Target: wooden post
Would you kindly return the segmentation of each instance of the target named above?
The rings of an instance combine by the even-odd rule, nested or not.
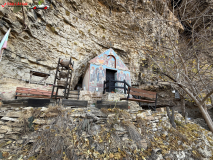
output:
[[[110,83],[111,85],[111,79],[109,79],[109,92],[111,92],[111,88]]]
[[[80,90],[79,88],[78,91],[78,99],[79,101]]]
[[[103,90],[103,94],[105,94],[105,82],[107,81],[104,81]]]
[[[124,94],[126,94],[126,83],[124,79]]]

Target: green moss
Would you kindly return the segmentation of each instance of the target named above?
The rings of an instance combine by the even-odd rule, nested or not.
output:
[[[52,10],[54,8],[52,4],[50,4],[50,9]]]
[[[103,34],[102,38],[105,39],[105,36]]]
[[[57,46],[59,46],[59,43],[57,41]]]
[[[67,16],[71,15],[70,14],[70,12],[66,10],[67,11],[65,11]]]
[[[93,14],[90,14],[90,17],[93,17]]]
[[[74,42],[74,45],[77,45],[77,42]]]
[[[183,126],[183,124],[179,121],[175,120],[176,125],[179,126]]]
[[[53,33],[55,33],[55,29],[56,28],[52,27],[50,28]]]
[[[89,28],[88,33],[90,33],[90,29]]]

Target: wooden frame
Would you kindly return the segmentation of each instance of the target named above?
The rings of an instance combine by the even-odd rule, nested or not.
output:
[[[128,94],[127,98],[120,98],[120,100],[127,100],[139,102],[140,107],[141,106],[140,102],[149,103],[155,103],[155,108],[151,108],[155,110],[156,110],[157,100],[157,92],[153,92],[144,90],[131,87],[128,87]],[[130,97],[130,93],[134,98],[128,98]]]

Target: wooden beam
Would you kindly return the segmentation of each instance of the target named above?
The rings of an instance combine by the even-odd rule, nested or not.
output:
[[[62,103],[65,107],[68,106],[80,106],[87,107],[88,101],[78,100],[70,100],[64,99],[63,98]]]

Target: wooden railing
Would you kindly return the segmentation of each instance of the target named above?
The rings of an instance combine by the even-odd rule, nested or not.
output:
[[[103,92],[104,95],[106,91],[106,89],[109,89],[110,93],[112,89],[119,88],[124,89],[124,94],[127,94],[128,87],[130,87],[130,85],[124,80],[125,81],[111,80],[106,80],[108,81],[104,81]],[[125,85],[121,86],[110,86],[111,82],[118,83],[122,83]],[[109,84],[107,87],[106,84]]]

